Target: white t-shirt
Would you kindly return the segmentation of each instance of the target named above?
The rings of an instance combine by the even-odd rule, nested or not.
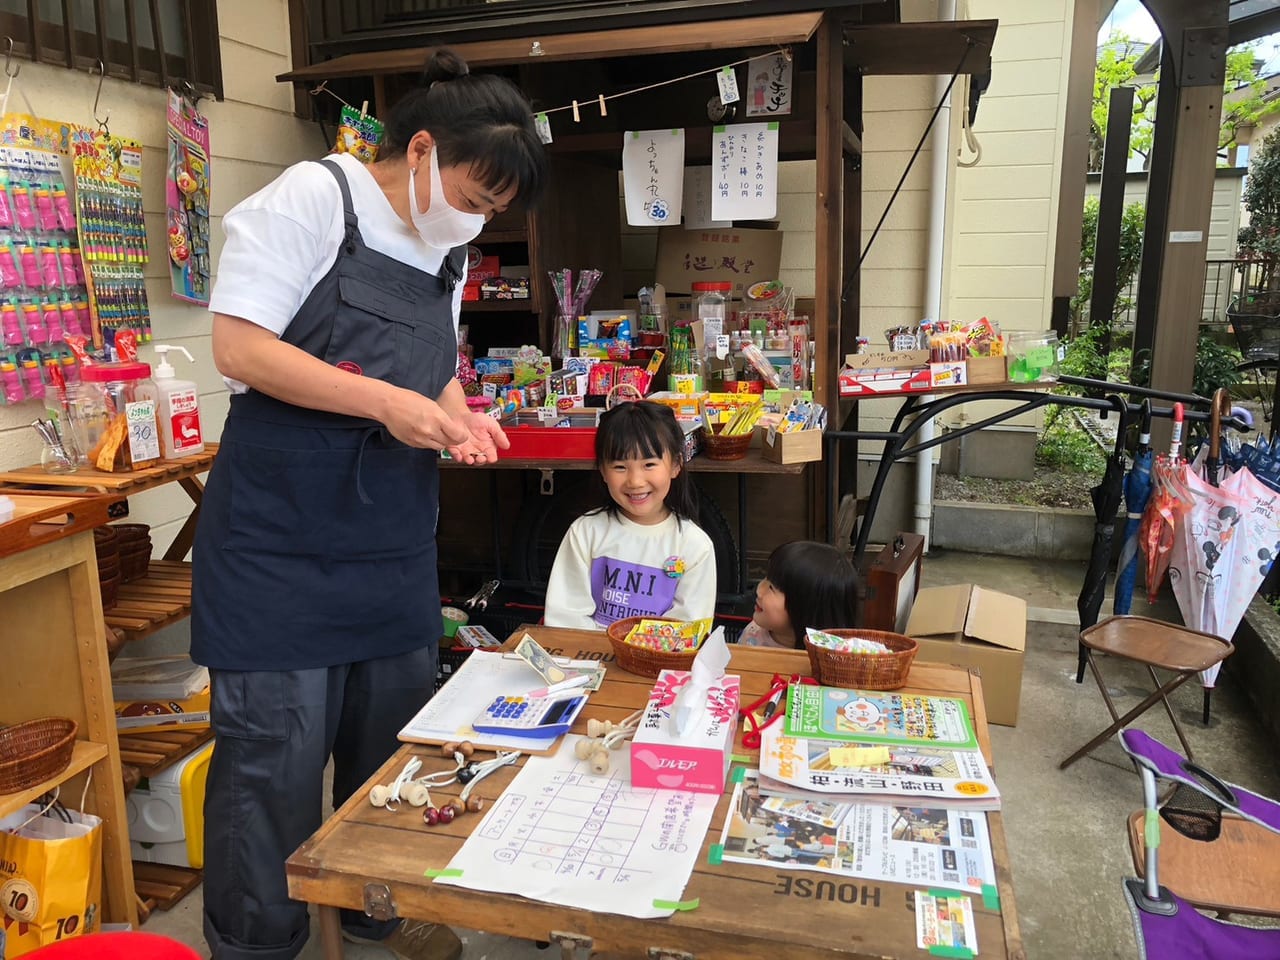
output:
[[[222,218],[226,238],[209,304],[210,312],[241,318],[282,335],[314,287],[333,266],[345,230],[341,193],[334,175],[317,162],[306,161],[288,168],[275,180],[234,207]],[[340,154],[326,158],[337,162],[346,175],[363,242],[370,248],[428,273],[438,274],[448,251],[427,245],[414,228],[399,218],[367,167],[352,155]],[[453,292],[453,314],[456,334],[463,289],[460,281]],[[247,390],[243,383],[223,378],[234,394]]]
[[[684,621],[714,617],[716,594],[716,561],[712,541],[696,523],[670,515],[660,524],[644,525],[601,511],[582,516],[572,523],[560,545],[546,591],[545,623],[550,626],[601,630],[616,620],[634,616],[664,617]],[[682,562],[683,572],[676,576],[667,575],[677,561]]]

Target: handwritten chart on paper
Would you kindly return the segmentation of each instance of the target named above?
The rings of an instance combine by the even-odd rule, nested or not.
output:
[[[778,125],[775,121],[715,127],[713,139],[713,171],[715,178],[711,209],[712,217],[717,220],[769,220],[776,216],[777,188]]]
[[[683,216],[685,230],[726,227],[731,226],[731,221],[714,221],[711,216],[711,203],[713,184],[713,169],[708,166],[687,167],[684,174],[683,197]]]
[[[531,758],[448,864],[447,874],[434,882],[479,890],[511,894],[571,907],[643,918],[669,917],[684,894],[719,796],[631,788],[629,750],[611,751],[612,768],[607,775],[592,775],[586,762],[574,759],[574,745],[581,737],[567,736],[556,755]]]
[[[629,131],[624,134],[623,159],[624,192],[628,226],[657,226],[680,223],[682,207],[685,143],[684,129]]]
[[[747,66],[748,94],[746,105],[746,117],[787,115],[791,113],[792,62],[785,54],[775,53],[751,59]]]

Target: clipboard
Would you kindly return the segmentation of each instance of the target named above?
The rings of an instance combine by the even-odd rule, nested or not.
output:
[[[475,731],[471,724],[489,702],[500,696],[526,694],[545,686],[545,681],[524,661],[514,654],[499,651],[475,650],[448,680],[397,735],[402,742],[424,744],[441,744],[452,741],[468,740],[479,750],[517,750],[532,756],[548,756],[555,753],[561,737],[538,738],[514,737]],[[605,667],[598,661],[554,657],[555,662],[566,669],[603,674]]]

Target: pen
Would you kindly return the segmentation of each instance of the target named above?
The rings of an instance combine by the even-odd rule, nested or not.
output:
[[[770,698],[763,708],[763,720],[768,721],[776,711],[788,688],[784,686],[778,689]]]
[[[544,698],[585,685],[590,681],[592,675],[585,673],[580,673],[559,683],[531,691],[527,696],[531,698]]]

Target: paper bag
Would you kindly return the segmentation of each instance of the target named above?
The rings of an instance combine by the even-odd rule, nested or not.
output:
[[[10,960],[55,942],[95,931],[99,920],[102,882],[102,821],[98,817],[70,809],[71,824],[54,815],[38,816],[43,806],[32,804],[0,821],[0,919],[7,946],[2,958]]]

